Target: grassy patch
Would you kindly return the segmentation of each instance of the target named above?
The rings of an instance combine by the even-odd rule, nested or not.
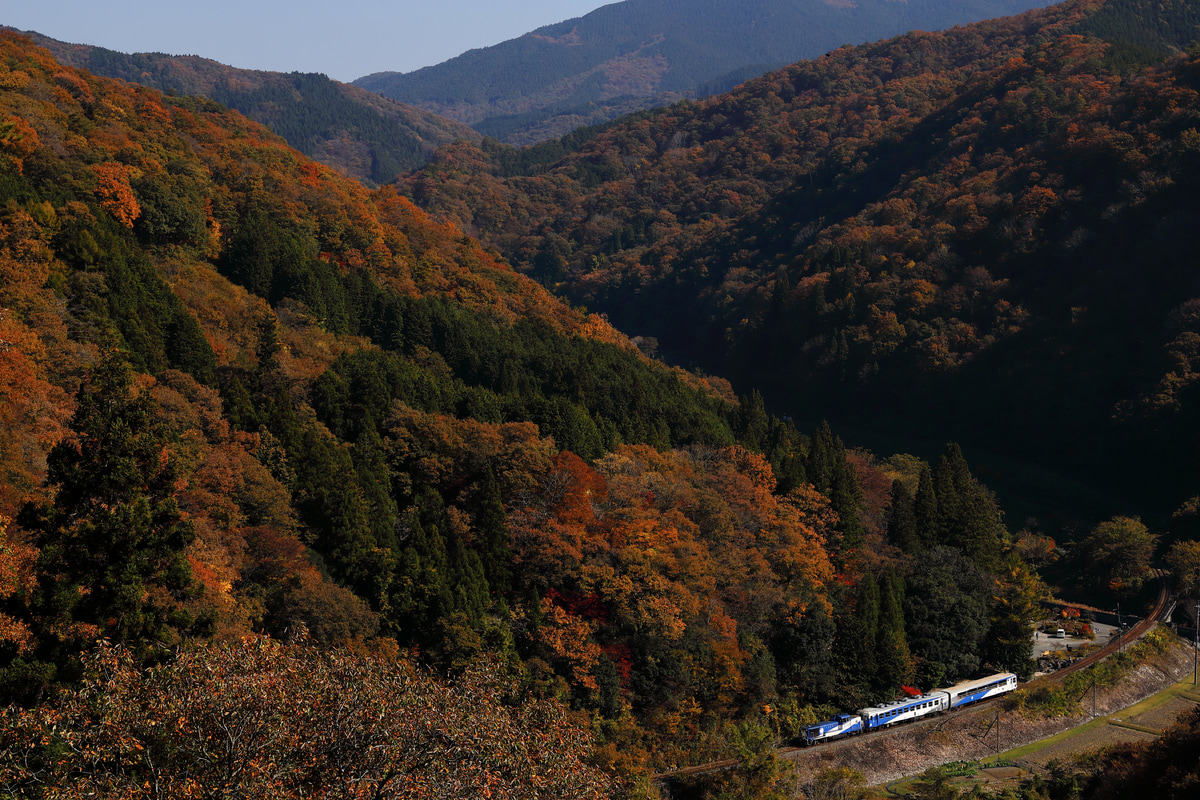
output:
[[[1052,745],[1074,737],[1098,727],[1109,724],[1106,718],[1098,718],[1084,724],[1061,732],[1013,749],[1002,754],[1004,761],[1018,762],[1030,755]]]
[[[1150,734],[1156,736],[1161,735],[1162,731],[1161,730],[1125,721],[1112,720],[1110,723],[1111,724],[1128,729]]]
[[[961,761],[949,762],[941,767],[942,773],[947,777],[963,777],[974,776],[978,770],[979,764],[975,762]]]

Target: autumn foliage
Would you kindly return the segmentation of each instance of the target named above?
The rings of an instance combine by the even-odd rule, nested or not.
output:
[[[726,381],[657,363],[600,315],[571,308],[467,234],[479,224],[432,219],[414,200],[485,164],[469,145],[448,149],[409,199],[393,187],[370,191],[308,160],[247,119],[197,97],[169,96],[62,67],[18,35],[0,33],[0,121],[4,171],[0,182],[0,519],[12,518],[0,543],[0,694],[15,705],[3,715],[0,772],[9,792],[38,784],[53,796],[511,796],[603,796],[621,775],[636,784],[655,771],[790,737],[816,716],[992,666],[1025,666],[1023,615],[1041,587],[1015,555],[994,497],[971,475],[961,449],[950,445],[937,464],[849,449],[826,423],[807,430],[769,413],[758,391],[737,398]],[[727,217],[762,201],[753,185],[701,187],[690,157],[705,150],[686,137],[663,151],[681,185],[655,184],[662,203],[638,230],[607,229],[605,236],[644,237],[647,282],[684,262],[672,218],[694,212],[716,237],[730,231]],[[883,339],[908,337],[906,310],[942,302],[928,265],[911,270],[911,300],[857,305],[857,270],[839,262],[777,291],[781,314],[809,295],[859,310]],[[534,258],[545,275],[574,270],[572,248],[549,233]],[[569,181],[529,181],[526,213],[566,197]],[[1030,224],[1051,213],[1063,191],[1021,197]],[[899,232],[918,206],[901,197],[876,212]],[[604,226],[626,211],[613,193],[584,223]],[[831,347],[861,345],[860,331],[844,328]],[[950,652],[938,646],[947,625],[963,632]],[[713,131],[737,132],[747,124],[729,117]],[[644,117],[647,154],[660,132]],[[597,150],[596,175],[618,166]],[[797,125],[820,143],[818,119]],[[846,227],[836,238],[858,242],[863,231]],[[738,158],[762,166],[762,154],[750,148]],[[704,170],[725,169],[713,150]]]
[[[528,798],[601,798],[611,796],[613,781],[585,762],[589,737],[564,707],[552,701],[512,703],[511,689],[494,667],[480,665],[448,683],[380,654],[322,653],[309,645],[255,640],[188,650],[164,666],[143,672],[127,651],[104,644],[90,657],[86,679],[53,707],[0,712],[0,791],[16,795],[35,790],[47,798],[105,797],[198,798],[219,794],[244,798]]]
[[[1176,501],[1191,494],[1189,479],[1198,368],[1195,289],[1188,268],[1195,243],[1185,226],[1169,222],[1195,213],[1197,114],[1196,54],[1182,49],[1196,34],[1190,5],[1083,0],[935,33],[921,32],[835,51],[750,80],[726,94],[641,114],[552,143],[518,150],[491,143],[449,146],[398,184],[415,202],[495,246],[521,270],[575,301],[605,312],[621,330],[657,341],[660,352],[763,390],[772,404],[800,415],[911,432],[914,438],[953,438],[1024,459],[1030,455],[1118,491],[1134,490],[1151,503],[1165,484]],[[1128,40],[1173,26],[1179,44],[1137,51]],[[1132,465],[1167,459],[1169,466],[1152,478]],[[1127,471],[1108,469],[1115,448]]]

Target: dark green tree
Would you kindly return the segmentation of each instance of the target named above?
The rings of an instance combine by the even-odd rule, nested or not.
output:
[[[394,624],[401,642],[425,646],[437,643],[438,623],[449,615],[454,601],[450,583],[451,573],[445,542],[436,527],[426,528],[418,513],[411,513],[405,521],[404,541],[393,587],[391,607]]]
[[[850,628],[853,645],[850,651],[854,653],[854,658],[847,666],[853,665],[849,672],[869,680],[875,674],[877,663],[877,651],[880,628],[880,596],[879,585],[872,573],[867,572],[863,578],[854,615],[854,623]]]
[[[745,447],[760,452],[764,452],[768,442],[768,434],[772,423],[766,412],[762,396],[756,388],[747,396],[743,396],[735,413],[734,431],[738,439]]]
[[[981,664],[983,641],[989,626],[986,585],[983,576],[972,562],[953,548],[933,547],[918,560],[907,580],[904,604],[907,640],[917,662],[918,676],[925,689],[950,681],[973,676]]]
[[[40,642],[35,656],[58,667],[67,664],[98,635],[127,646],[141,657],[147,657],[197,622],[179,603],[192,596],[192,576],[183,552],[194,536],[193,528],[183,517],[173,495],[177,476],[166,433],[155,422],[155,405],[149,393],[135,391],[130,366],[114,353],[98,364],[77,394],[77,408],[70,425],[73,435],[54,447],[47,458],[47,484],[56,487],[53,502],[33,502],[23,509],[18,519],[40,548],[39,581],[33,603]]]
[[[827,495],[833,484],[837,467],[836,460],[838,456],[835,439],[827,422],[823,421],[811,437],[805,462],[805,472],[809,480],[818,490]]]
[[[840,438],[834,436],[827,422],[823,421],[811,438],[804,470],[808,478],[819,491],[829,497],[833,508],[838,514],[837,530],[840,535],[840,542],[835,542],[834,546],[837,550],[852,548],[860,542],[863,533],[859,514],[862,504],[862,492],[853,466],[847,461],[845,447]]]
[[[937,543],[958,547],[962,547],[956,538],[963,514],[963,504],[970,489],[972,478],[960,448],[956,443],[948,443],[943,452],[933,473],[933,478],[936,495],[940,537]]]
[[[478,627],[491,605],[490,594],[484,568],[478,553],[469,547],[457,536],[451,536],[448,545],[448,553],[453,610],[462,614],[472,627]]]
[[[256,326],[257,330],[256,347],[257,371],[260,376],[266,376],[277,372],[280,368],[277,357],[283,348],[276,315],[268,309],[264,309],[260,316]]]
[[[291,459],[296,468],[295,504],[303,521],[312,531],[312,546],[326,561],[333,576],[378,607],[384,602],[394,563],[393,551],[380,546],[373,523],[370,503],[364,492],[348,448],[319,433],[314,426],[305,431],[296,459]],[[385,513],[389,503],[380,497],[380,489],[373,475],[367,481],[374,501],[384,504],[379,510]],[[390,537],[392,533],[385,519],[383,534]]]
[[[772,626],[769,644],[775,662],[779,685],[797,693],[804,702],[821,703],[834,701],[836,689],[836,671],[832,656],[837,629],[836,624],[826,612],[823,603],[813,602],[803,614],[778,618]]]
[[[990,491],[974,478],[958,445],[950,442],[946,447],[934,475],[937,502],[940,543],[959,548],[979,566],[985,570],[997,568],[1006,535],[1003,525],[1001,513]]]
[[[504,595],[512,589],[512,555],[509,538],[507,518],[502,502],[499,484],[493,471],[489,466],[478,486],[474,512],[475,538],[474,546],[480,557],[488,583],[492,591]]]
[[[903,608],[904,592],[904,579],[893,566],[888,569],[880,583],[880,602],[878,632],[875,655],[877,682],[879,690],[885,693],[912,682],[914,675],[913,664],[905,632]]]
[[[914,497],[913,510],[919,542],[924,547],[930,547],[941,538],[937,494],[934,487],[932,474],[927,465],[922,464],[917,491]]]
[[[890,542],[906,554],[913,554],[919,550],[921,542],[914,507],[914,499],[903,481],[898,479],[893,482],[891,493],[891,501],[888,513],[887,531]]]

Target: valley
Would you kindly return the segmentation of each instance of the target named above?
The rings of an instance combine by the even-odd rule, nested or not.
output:
[[[864,800],[904,777],[913,797],[1004,791],[1006,800],[1100,800],[1139,780],[1174,800],[1194,781],[1195,713],[1167,732],[1166,710],[1131,712],[1071,743],[1005,757],[1027,771],[976,791],[957,780],[995,750],[1029,743],[1087,720],[1087,698],[1115,710],[1179,679],[1192,653],[1166,626],[1144,632],[1170,601],[1182,619],[1200,595],[1200,492],[1195,483],[1198,325],[1191,184],[1200,163],[1200,20],[1181,0],[1073,0],[936,31],[916,30],[780,65],[722,90],[575,128],[523,147],[318,75],[237,71],[196,56],[126,55],[0,30],[0,797],[504,797],[753,800],[830,796]],[[1014,674],[1022,688],[976,709],[801,751],[787,750],[818,721],[988,675]],[[1140,642],[1085,668],[1039,657],[1043,635],[1090,643],[1110,617],[1146,619]],[[634,86],[677,57],[667,37],[621,85]],[[584,48],[584,32],[541,29],[537,46]],[[534,77],[498,67],[494,79]],[[1087,755],[1085,742],[1121,744]]]

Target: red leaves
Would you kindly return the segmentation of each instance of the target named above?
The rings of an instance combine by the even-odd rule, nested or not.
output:
[[[594,593],[583,594],[562,592],[556,589],[549,589],[546,594],[546,598],[570,614],[587,620],[606,621],[609,617],[608,609],[598,594]]]

